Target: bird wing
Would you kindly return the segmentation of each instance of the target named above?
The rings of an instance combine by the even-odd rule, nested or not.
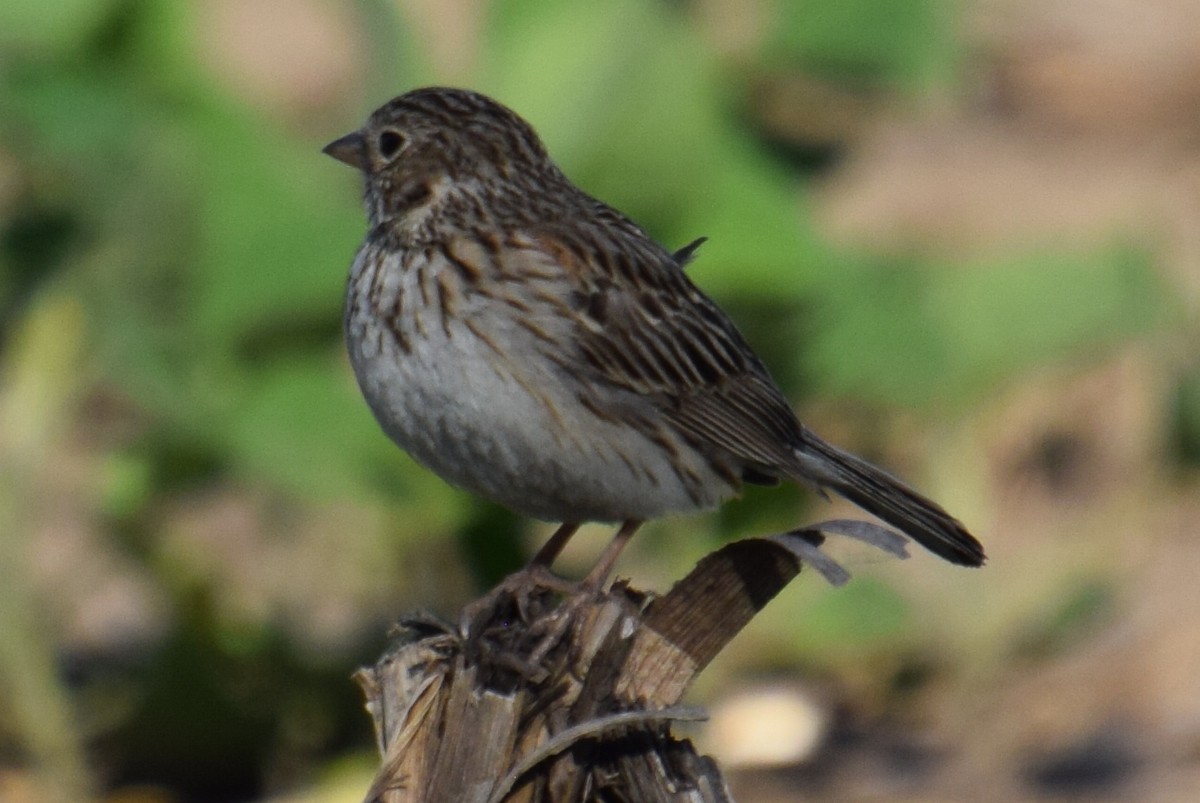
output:
[[[778,470],[795,462],[795,447],[801,440],[801,428],[788,402],[729,318],[685,276],[680,263],[692,254],[686,249],[680,261],[623,218],[616,232],[610,227],[591,233],[592,239],[583,241],[575,229],[539,231],[535,239],[544,255],[562,267],[573,288],[575,355],[592,382],[627,391],[652,401],[663,417],[692,442],[730,455],[769,473],[756,479],[769,481]]]

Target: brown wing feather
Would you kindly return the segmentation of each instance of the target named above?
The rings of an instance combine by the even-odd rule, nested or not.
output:
[[[595,381],[632,392],[657,404],[662,418],[709,455],[715,466],[746,481],[770,482],[784,475],[836,491],[951,562],[977,567],[985,560],[982,546],[959,522],[938,505],[863,460],[828,445],[802,427],[765,368],[727,317],[689,281],[675,258],[633,227],[640,236],[629,236],[632,223],[620,218],[620,236],[588,244],[570,241],[567,232],[543,235],[538,241],[559,257],[576,296],[579,324],[575,330],[575,346]]]
[[[762,469],[781,468],[795,462],[794,447],[801,441],[801,429],[788,402],[727,316],[685,276],[676,258],[647,237],[630,237],[628,231],[600,242],[579,243],[577,229],[541,231],[536,239],[547,254],[564,263],[565,272],[575,281],[581,325],[577,328],[577,347],[596,380],[655,401],[665,419],[694,442]]]

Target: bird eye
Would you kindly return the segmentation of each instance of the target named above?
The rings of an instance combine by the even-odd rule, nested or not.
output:
[[[389,129],[384,131],[379,135],[378,142],[379,151],[382,157],[386,159],[390,159],[394,157],[404,145],[405,141],[403,135],[394,130]]]

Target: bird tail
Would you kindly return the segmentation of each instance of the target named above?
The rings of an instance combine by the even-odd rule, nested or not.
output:
[[[962,524],[937,504],[886,473],[856,456],[833,447],[806,431],[797,453],[802,469],[803,478],[835,491],[863,509],[899,530],[935,554],[955,564],[967,566],[981,566],[985,559],[983,547],[965,528]]]

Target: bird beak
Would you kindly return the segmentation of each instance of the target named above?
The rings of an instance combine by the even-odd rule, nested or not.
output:
[[[366,172],[369,166],[365,140],[361,133],[355,131],[330,143],[323,148],[322,152],[336,159],[361,171]]]

